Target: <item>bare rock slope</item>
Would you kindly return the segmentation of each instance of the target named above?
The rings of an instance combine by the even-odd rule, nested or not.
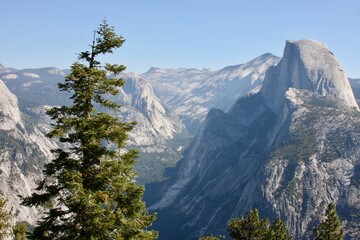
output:
[[[0,80],[0,117],[1,121],[0,126],[0,193],[6,197],[9,201],[10,207],[16,210],[15,214],[17,221],[26,221],[31,224],[35,224],[35,217],[37,214],[36,210],[32,208],[26,208],[20,205],[21,200],[18,196],[27,196],[31,194],[41,176],[42,165],[51,158],[50,149],[56,146],[54,142],[45,137],[45,133],[48,129],[49,124],[45,117],[35,125],[32,124],[28,115],[21,113],[18,105],[18,101],[15,95],[11,93],[2,80]]]

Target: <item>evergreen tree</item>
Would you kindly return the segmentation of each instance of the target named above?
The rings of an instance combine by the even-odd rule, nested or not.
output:
[[[4,197],[0,195],[0,240],[2,240],[11,234],[10,233],[11,224],[10,222],[12,218],[12,214],[10,209],[10,211],[6,209],[6,207],[7,199]]]
[[[198,240],[219,240],[219,238],[212,236],[203,236]]]
[[[315,239],[316,240],[339,240],[343,239],[344,235],[344,231],[339,219],[336,213],[335,209],[335,205],[332,203],[330,203],[326,211],[325,216],[325,221],[321,222],[313,231]]]
[[[247,216],[240,219],[232,219],[228,224],[228,231],[233,240],[250,240],[254,239],[269,240],[288,240],[292,239],[287,233],[286,226],[284,222],[278,217],[275,221],[270,224],[268,219],[263,219],[259,218],[258,209],[253,210],[250,208]],[[219,238],[212,236],[204,236],[199,239],[202,240],[210,240],[225,239],[221,235]]]
[[[241,219],[237,218],[238,219],[232,219],[228,224],[228,231],[233,240],[252,240],[265,239],[268,234],[269,228],[269,223],[268,219],[259,219],[258,209],[252,210],[251,207],[246,217],[242,217]]]
[[[273,240],[285,240],[292,239],[288,236],[285,223],[278,217],[271,225],[267,236],[266,239]]]
[[[26,232],[27,230],[27,225],[25,223],[17,222],[15,226],[14,225],[13,230],[14,240],[27,240]]]
[[[108,113],[110,111],[119,111],[120,106],[113,102],[107,96],[119,94],[119,87],[124,86],[124,80],[117,78],[108,78],[109,74],[118,74],[124,70],[126,66],[113,64],[101,64],[98,57],[121,47],[124,41],[123,37],[117,35],[107,22],[103,21],[97,31],[90,51],[81,52],[78,59],[88,64],[76,62],[71,66],[71,72],[65,79],[65,83],[58,84],[60,90],[71,92],[73,104],[69,106],[54,107],[47,112],[54,122],[53,130],[47,135],[52,138],[57,138],[67,147],[51,150],[55,155],[55,159],[45,166],[44,173],[45,177],[39,184],[35,193],[24,199],[23,204],[27,206],[36,206],[44,208],[44,215],[39,221],[32,234],[28,235],[30,239],[82,239],[86,240],[145,239],[157,239],[157,232],[146,230],[155,219],[155,215],[149,215],[142,199],[144,189],[136,184],[133,168],[138,154],[135,149],[124,151],[127,138],[127,134],[134,126],[135,122],[122,122]],[[107,113],[96,111],[95,106],[101,109],[106,109]],[[112,148],[107,146],[117,146]]]

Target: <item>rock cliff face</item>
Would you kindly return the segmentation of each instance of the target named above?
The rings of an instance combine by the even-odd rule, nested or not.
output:
[[[131,143],[136,146],[154,145],[159,142],[164,144],[166,140],[171,139],[178,133],[184,132],[185,128],[178,116],[168,110],[155,95],[151,85],[146,80],[135,74],[131,73],[127,73],[122,76],[126,82],[125,86],[121,89],[121,93],[117,97],[117,101],[125,104],[125,108],[124,112],[130,111],[130,108],[142,115],[142,117],[147,121],[138,121],[138,124],[136,132],[131,133]],[[129,116],[127,121],[133,121],[139,119]],[[150,126],[143,126],[146,122]]]
[[[355,79],[349,78],[349,83],[350,81],[351,87],[352,89],[356,100],[359,106],[360,100],[360,79]]]
[[[301,40],[299,41],[287,41],[283,57],[279,65],[271,68],[266,77],[269,79],[264,81],[264,86],[262,89],[262,95],[269,106],[275,111],[279,111],[283,104],[285,91],[291,87],[301,89],[307,89],[321,96],[331,96],[342,100],[352,107],[358,108],[350,84],[343,68],[339,62],[335,58],[333,54],[324,44],[311,40]]]
[[[168,239],[177,235],[181,239],[195,239],[205,233],[224,233],[226,224],[229,219],[246,213],[250,207],[259,208],[260,214],[272,218],[280,215],[286,222],[291,233],[298,238],[305,237],[311,232],[312,227],[320,221],[328,202],[335,203],[348,235],[354,237],[360,234],[359,222],[360,204],[359,196],[360,190],[359,180],[360,158],[360,114],[355,99],[344,71],[331,52],[322,44],[312,40],[287,41],[282,60],[267,71],[262,90],[258,93],[240,98],[227,113],[219,110],[211,110],[183,159],[178,165],[173,178],[161,184],[150,187],[149,192],[159,190],[165,194],[159,199],[150,199],[153,203],[151,209],[159,212],[156,226],[161,232],[160,239]],[[177,221],[170,221],[176,217]]]
[[[0,129],[3,130],[12,130],[16,128],[16,125],[19,125],[20,127],[24,127],[21,120],[19,108],[18,110],[18,102],[16,96],[11,93],[6,86],[3,81],[0,80],[0,110],[1,122]]]
[[[34,126],[30,120],[31,117],[20,112],[16,96],[11,93],[4,83],[0,79],[0,117],[1,121],[0,126],[0,193],[4,195],[9,201],[10,206],[15,209],[16,219],[20,221],[26,221],[31,224],[35,224],[35,217],[37,213],[35,209],[22,207],[20,204],[21,200],[17,195],[26,196],[30,195],[41,175],[42,165],[51,158],[50,149],[55,146],[55,143],[46,138],[44,134],[49,126],[45,117]]]
[[[174,166],[181,157],[182,151],[187,144],[190,138],[184,126],[181,122],[178,116],[165,107],[165,106],[157,97],[154,93],[152,86],[143,78],[133,73],[127,73],[122,76],[126,83],[114,100],[123,105],[119,118],[125,121],[136,121],[137,125],[129,134],[129,139],[128,143],[129,147],[135,147],[139,149],[141,153],[136,169],[140,173],[138,180],[143,183],[162,180],[164,168]]]

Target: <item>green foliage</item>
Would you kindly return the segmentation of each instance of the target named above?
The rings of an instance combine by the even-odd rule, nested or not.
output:
[[[316,95],[312,97],[311,96],[309,103],[311,105],[316,107],[325,108],[334,108],[332,109],[340,108],[342,107],[338,100],[334,98],[322,96],[321,97]]]
[[[335,205],[332,203],[330,203],[326,211],[325,216],[325,221],[321,222],[318,226],[314,228],[313,232],[315,240],[340,240],[344,238],[344,230],[336,213],[335,209]]]
[[[273,152],[272,157],[287,159],[290,162],[296,163],[300,161],[306,162],[312,154],[317,154],[317,158],[328,162],[341,157],[341,152],[346,152],[343,149],[339,151],[337,150],[343,146],[347,136],[343,136],[345,131],[342,130],[332,135],[326,135],[326,145],[333,145],[320,154],[317,148],[317,144],[313,144],[320,138],[316,136],[319,124],[324,125],[323,121],[330,118],[330,121],[334,117],[344,113],[344,107],[341,103],[330,97],[321,97],[317,95],[313,95],[303,104],[311,111],[303,112],[301,118],[297,119],[293,122],[294,125],[288,138]],[[348,109],[347,110],[346,114],[349,114]],[[355,112],[350,114],[356,114]]]
[[[268,219],[263,219],[259,218],[258,210],[256,209],[254,210],[250,209],[246,217],[239,218],[231,220],[228,224],[228,231],[233,240],[286,240],[290,239],[287,233],[286,229],[286,225],[282,222],[280,218],[277,218],[271,225]]]
[[[315,134],[307,128],[302,128],[296,132],[273,153],[273,157],[281,158],[285,158],[292,162],[307,161],[311,155],[317,152],[316,145],[314,144],[315,138]]]
[[[11,224],[10,222],[12,218],[12,215],[11,211],[7,210],[6,211],[6,207],[7,199],[6,198],[0,195],[0,240],[6,239],[6,237],[10,235]]]
[[[73,105],[67,106],[55,107],[47,112],[54,122],[52,131],[48,133],[49,137],[58,139],[68,147],[64,149],[59,148],[52,150],[56,157],[53,161],[46,165],[44,171],[45,177],[31,196],[24,199],[23,204],[27,206],[39,206],[45,208],[44,217],[38,221],[38,225],[30,235],[29,239],[85,239],[97,240],[116,239],[157,239],[157,232],[146,230],[155,219],[155,215],[149,215],[142,199],[144,189],[136,184],[136,175],[133,170],[138,153],[135,149],[124,151],[128,131],[134,128],[135,122],[122,122],[108,113],[96,111],[95,106],[114,111],[119,111],[120,106],[110,100],[106,96],[119,94],[119,87],[124,86],[124,80],[116,78],[107,78],[109,73],[118,74],[126,68],[122,65],[110,64],[102,65],[97,59],[100,55],[111,53],[122,45],[125,40],[121,36],[117,36],[112,28],[104,21],[97,30],[97,37],[94,41],[91,51],[87,51],[79,53],[79,59],[88,63],[87,65],[77,62],[72,65],[71,72],[65,79],[65,83],[58,84],[60,90],[70,92]],[[106,147],[107,145],[118,146],[114,149]]]
[[[14,240],[27,240],[27,232],[26,234],[27,229],[27,225],[26,223],[18,222],[17,222],[15,226],[14,225],[13,230]]]
[[[179,160],[180,156],[177,156],[173,153],[167,151],[159,152],[145,152],[141,153],[141,157],[137,160],[143,164],[136,164],[135,171],[143,173],[147,173],[139,176],[137,180],[140,184],[147,184],[153,182],[159,182],[165,179],[164,174],[166,168],[173,167],[175,166],[177,160]],[[162,160],[166,158],[166,161]]]
[[[254,210],[250,209],[246,217],[239,218],[233,219],[228,223],[228,231],[233,240],[260,239],[264,239],[264,236],[267,235],[269,227],[269,223],[268,219],[260,219],[259,217],[258,210],[256,209]]]
[[[288,236],[285,223],[281,221],[282,220],[278,217],[272,224],[270,227],[268,237],[269,240],[285,240],[292,239]]]

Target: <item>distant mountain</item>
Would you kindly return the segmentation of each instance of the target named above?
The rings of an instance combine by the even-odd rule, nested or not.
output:
[[[279,58],[269,53],[267,53],[246,63],[233,66],[229,66],[217,71],[190,69],[168,69],[152,68],[141,76],[148,80],[154,87],[155,91],[161,100],[178,114],[191,133],[195,134],[199,127],[203,122],[207,114],[211,108],[218,108],[226,112],[239,97],[251,92],[255,92],[259,90],[268,67],[278,64]]]
[[[117,102],[123,105],[119,118],[125,121],[136,121],[137,125],[129,134],[129,139],[128,143],[129,147],[135,147],[139,149],[141,153],[136,169],[139,173],[139,181],[143,183],[161,180],[166,167],[175,166],[176,162],[181,158],[182,151],[187,145],[191,137],[187,132],[184,126],[177,115],[172,112],[156,97],[150,84],[144,78],[132,73],[126,73],[121,76],[126,82],[120,93],[113,99]]]
[[[134,130],[129,134],[129,147],[138,147],[142,153],[136,168],[140,173],[138,180],[143,183],[162,179],[164,169],[175,164],[181,157],[182,150],[187,144],[189,137],[184,126],[180,121],[178,117],[167,109],[154,94],[152,88],[148,82],[135,74],[128,73],[123,75],[126,83],[120,94],[114,100],[123,105],[122,111],[119,116],[122,120],[129,121],[137,121],[138,123]],[[55,68],[43,68],[39,69],[26,69],[22,70],[8,69],[0,73],[0,79],[3,79],[7,87],[18,97],[21,112],[38,117],[38,109],[44,109],[45,106],[64,105],[72,103],[69,101],[70,93],[58,91],[57,82],[63,82],[65,76],[70,72],[67,70],[62,70]]]
[[[298,238],[306,238],[314,226],[319,223],[328,203],[334,201],[348,237],[355,239],[360,233],[360,161],[360,113],[348,80],[342,67],[324,44],[311,40],[299,41],[287,41],[283,57],[278,64],[269,68],[266,74],[263,86],[260,92],[240,98],[227,112],[215,109],[211,110],[183,158],[178,164],[171,179],[148,187],[147,200],[153,205],[149,208],[158,212],[158,219],[155,223],[154,229],[160,230],[160,239],[195,239],[204,234],[226,234],[225,226],[229,219],[245,214],[250,207],[259,208],[260,215],[272,218],[279,216],[284,219],[291,234]]]
[[[26,221],[31,224],[37,223],[34,218],[37,214],[36,210],[32,208],[27,208],[20,206],[21,199],[17,195],[28,196],[36,186],[36,182],[40,179],[42,166],[46,162],[51,158],[50,149],[56,146],[54,142],[45,137],[45,133],[49,130],[49,124],[43,114],[44,110],[38,109],[33,111],[38,111],[37,116],[44,116],[39,118],[21,112],[18,105],[18,101],[15,95],[11,93],[2,80],[0,80],[0,149],[0,193],[4,195],[8,198],[10,206],[15,209],[16,218],[21,221]]]
[[[65,76],[69,72],[66,70],[62,70],[52,67],[47,68],[33,69],[25,69],[21,70],[13,69],[9,69],[4,72],[0,72],[0,78],[3,80],[13,94],[14,93],[18,98],[21,108],[31,107],[35,107],[47,105],[61,105],[70,103],[69,99],[70,95],[63,92],[59,92],[57,85],[58,82],[63,82]]]

